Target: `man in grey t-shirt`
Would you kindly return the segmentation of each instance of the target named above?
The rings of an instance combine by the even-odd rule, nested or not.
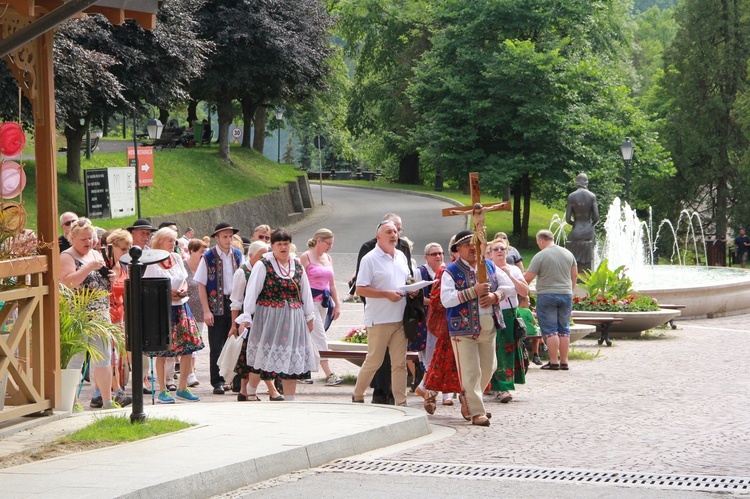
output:
[[[570,341],[570,317],[572,309],[572,298],[578,274],[576,259],[570,251],[555,244],[553,233],[545,229],[537,232],[536,241],[541,251],[534,256],[524,277],[528,284],[536,278],[537,306],[537,318],[549,352],[550,362],[540,368],[546,370],[568,370],[568,352]]]

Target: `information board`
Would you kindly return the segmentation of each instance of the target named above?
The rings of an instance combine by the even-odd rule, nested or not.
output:
[[[110,214],[108,176],[108,169],[104,168],[100,169],[90,169],[84,170],[84,175],[85,193],[87,217],[91,219],[96,219],[109,218]]]
[[[154,172],[153,147],[137,147],[139,165],[135,164],[135,149],[132,147],[127,147],[128,166],[134,168],[138,166],[139,184],[140,187],[148,187],[154,185]]]
[[[110,203],[111,218],[118,218],[135,216],[136,212],[135,173],[135,168],[129,167],[108,168],[109,199]]]

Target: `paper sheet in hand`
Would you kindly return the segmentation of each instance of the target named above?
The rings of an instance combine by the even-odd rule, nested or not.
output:
[[[406,285],[399,287],[399,289],[406,292],[410,292],[417,291],[423,288],[436,282],[436,280],[431,281],[422,281],[415,283]]]

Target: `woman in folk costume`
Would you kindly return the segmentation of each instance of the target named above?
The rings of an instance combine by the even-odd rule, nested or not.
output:
[[[276,229],[271,236],[272,252],[265,254],[261,260],[254,265],[247,286],[242,314],[235,321],[242,326],[250,328],[246,353],[246,361],[250,371],[247,393],[248,401],[257,398],[256,389],[261,379],[281,378],[286,401],[295,400],[297,380],[310,378],[310,371],[317,369],[317,358],[310,334],[314,321],[314,307],[309,282],[301,264],[291,256],[290,249],[292,237],[285,229]]]

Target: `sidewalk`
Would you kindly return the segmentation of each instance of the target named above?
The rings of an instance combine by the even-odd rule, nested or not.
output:
[[[127,444],[84,452],[0,470],[1,495],[5,498],[38,497],[144,497],[204,497],[230,491],[251,483],[320,465],[335,459],[351,456],[426,435],[431,432],[425,413],[415,409],[376,405],[281,402],[223,404],[197,403],[146,407],[147,416],[173,417],[198,425],[183,431]],[[94,418],[94,412],[50,424],[46,429],[29,430],[53,434],[62,427],[80,426]],[[110,413],[131,413],[124,409]]]

